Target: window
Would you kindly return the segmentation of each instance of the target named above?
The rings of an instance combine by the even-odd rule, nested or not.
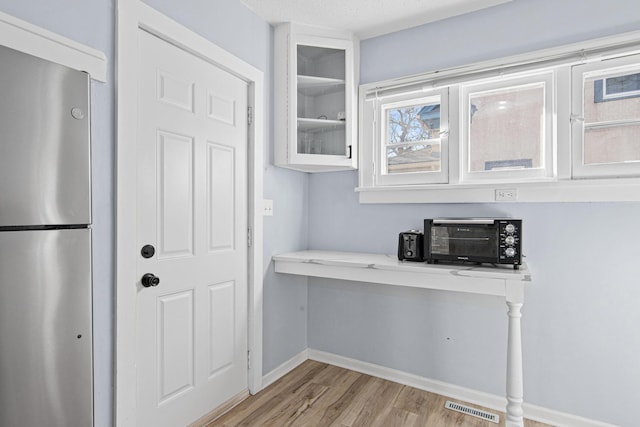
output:
[[[574,124],[572,128],[574,144],[573,175],[578,178],[603,176],[608,177],[639,175],[640,169],[640,54],[627,57],[573,67],[574,104],[573,109]]]
[[[538,201],[640,201],[640,32],[527,54],[360,86],[359,171],[359,191],[361,203]]]
[[[605,102],[607,101],[640,96],[640,73],[612,76],[594,80],[594,102]]]
[[[376,184],[381,185],[390,185],[424,183],[447,183],[447,137],[446,133],[448,112],[446,99],[447,95],[446,91],[438,91],[418,97],[414,96],[395,97],[388,99],[377,99],[379,119],[380,150],[376,163]]]
[[[416,105],[385,107],[384,122],[386,127],[384,147],[383,151],[386,155],[386,160],[383,165],[383,173],[387,174],[432,171],[439,172],[441,168],[440,145],[440,99],[435,99],[430,102],[426,100]]]
[[[463,165],[462,182],[487,181],[512,181],[553,177],[553,131],[552,72],[540,75],[484,81],[462,86],[462,128]]]

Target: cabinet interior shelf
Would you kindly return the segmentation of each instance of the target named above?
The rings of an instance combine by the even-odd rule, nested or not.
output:
[[[297,75],[297,88],[299,93],[309,96],[316,96],[326,94],[339,92],[344,90],[345,83],[345,79],[339,79],[302,75]]]
[[[345,127],[345,121],[339,120],[318,119],[304,118],[297,118],[298,130],[312,130],[316,129],[318,130],[326,128]]]

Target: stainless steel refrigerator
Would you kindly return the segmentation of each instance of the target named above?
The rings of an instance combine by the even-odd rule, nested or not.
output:
[[[93,425],[92,343],[91,211],[89,89],[90,82],[87,74],[0,46],[0,427],[53,426],[84,427]]]

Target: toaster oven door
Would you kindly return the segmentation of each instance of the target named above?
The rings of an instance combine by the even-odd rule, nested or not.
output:
[[[496,262],[498,258],[498,251],[499,247],[497,227],[493,224],[445,224],[439,225],[433,224],[430,233],[430,255],[432,259],[437,260],[466,261],[479,262]]]

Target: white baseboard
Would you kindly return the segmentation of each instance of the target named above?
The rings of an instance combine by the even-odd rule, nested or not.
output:
[[[308,354],[308,349],[306,349],[301,352],[272,370],[268,373],[263,376],[262,385],[262,389],[267,387],[294,369],[298,366],[305,361],[309,359]]]
[[[309,359],[341,367],[427,391],[473,404],[504,412],[506,405],[506,397],[499,396],[462,387],[374,364],[318,350],[308,349],[307,353]],[[560,427],[616,427],[611,424],[585,418],[525,403],[523,407],[525,418]]]

